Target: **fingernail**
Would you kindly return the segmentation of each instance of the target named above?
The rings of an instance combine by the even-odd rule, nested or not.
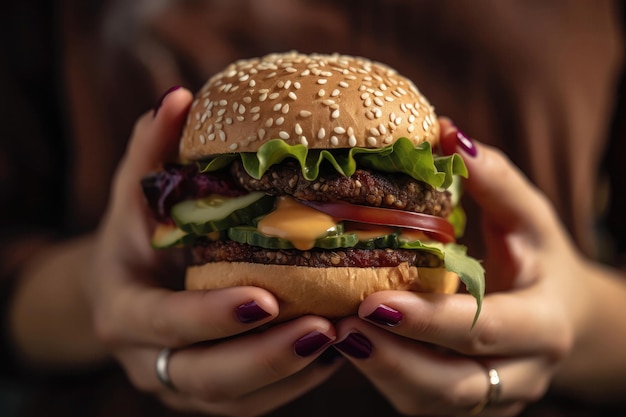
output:
[[[398,325],[402,321],[403,317],[402,313],[390,307],[380,304],[372,313],[365,317],[366,319],[379,324],[391,327]]]
[[[359,333],[351,333],[343,340],[333,345],[336,348],[342,352],[348,355],[358,359],[364,359],[368,358],[371,354],[372,350],[372,345],[370,341],[363,335]]]
[[[477,154],[477,149],[475,145],[471,139],[458,129],[456,135],[458,146],[467,154],[472,157],[475,157]]]
[[[306,357],[313,354],[318,351],[324,346],[329,344],[331,340],[328,336],[318,331],[313,331],[297,340],[294,345],[294,350],[297,355],[301,357]]]
[[[174,91],[178,90],[182,86],[176,85],[174,86],[169,88],[160,98],[155,106],[154,105],[153,117],[157,117],[156,116],[164,100],[168,95]]]
[[[264,310],[254,301],[249,301],[249,302],[242,304],[237,307],[235,311],[237,319],[242,323],[247,324],[255,322],[261,320],[270,316],[270,314]]]

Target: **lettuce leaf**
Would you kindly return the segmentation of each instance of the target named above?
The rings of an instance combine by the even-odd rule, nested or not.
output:
[[[452,184],[455,174],[467,178],[468,171],[461,157],[456,154],[449,156],[433,156],[431,146],[427,141],[415,147],[408,138],[400,138],[395,142],[388,146],[380,148],[359,148],[329,150],[309,149],[303,145],[289,145],[280,139],[273,139],[262,145],[257,153],[247,153],[219,155],[210,160],[198,162],[201,173],[217,170],[226,166],[239,155],[248,174],[256,179],[260,179],[270,166],[281,162],[287,158],[295,159],[300,164],[303,175],[306,179],[312,181],[318,177],[321,164],[325,161],[331,164],[338,173],[345,176],[352,176],[358,166],[390,173],[404,173],[419,181],[425,182],[436,188],[447,188]]]
[[[477,303],[477,308],[472,325],[473,326],[476,322],[480,313],[485,290],[485,271],[480,261],[467,255],[467,248],[462,245],[454,243],[446,244],[442,244],[434,242],[423,243],[419,241],[413,241],[411,242],[402,242],[400,248],[426,251],[434,254],[443,260],[446,270],[456,273],[465,286],[469,294],[475,298]]]

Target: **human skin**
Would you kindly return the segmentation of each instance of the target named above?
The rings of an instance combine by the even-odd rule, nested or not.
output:
[[[483,210],[483,227],[487,250],[485,261],[489,291],[484,300],[481,316],[472,328],[476,302],[469,294],[441,295],[390,291],[373,294],[362,303],[358,315],[333,324],[324,318],[308,316],[256,332],[247,332],[270,322],[278,313],[278,301],[262,288],[244,287],[212,291],[173,291],[170,284],[185,272],[175,253],[154,251],[149,242],[153,226],[138,183],[143,176],[176,155],[180,130],[192,98],[190,92],[180,88],[167,95],[156,112],[148,112],[137,121],[127,152],[116,174],[107,212],[96,235],[61,245],[33,263],[13,302],[12,329],[22,357],[48,365],[92,363],[111,357],[119,361],[135,387],[155,395],[172,408],[225,415],[261,415],[296,398],[327,380],[343,363],[321,365],[313,361],[333,344],[399,411],[414,415],[445,415],[465,413],[484,398],[487,388],[485,367],[496,367],[504,383],[500,400],[480,415],[513,415],[544,394],[549,385],[594,399],[619,398],[618,388],[626,383],[625,335],[613,330],[626,327],[620,304],[626,297],[626,288],[616,272],[604,269],[584,259],[573,247],[549,203],[500,152],[464,137],[448,120],[441,119],[443,150],[461,152],[471,173],[464,188]],[[174,349],[169,368],[176,392],[158,383],[154,371],[155,358],[164,346]],[[390,308],[400,320],[392,326],[381,323],[380,306]],[[241,320],[241,311],[253,301],[253,320]],[[57,339],[55,350],[44,349],[41,338]],[[68,356],[66,348],[77,339],[82,342],[72,347],[81,355]],[[44,321],[28,320],[36,305]],[[64,314],[43,314],[40,310],[62,311]],[[54,338],[62,328],[65,339]],[[594,367],[586,365],[592,356]]]

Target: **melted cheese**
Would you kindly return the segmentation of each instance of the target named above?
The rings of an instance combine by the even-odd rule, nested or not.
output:
[[[277,205],[275,210],[271,212],[260,220],[257,227],[260,232],[266,235],[281,238],[290,241],[294,247],[300,250],[308,250],[314,247],[315,241],[319,238],[327,235],[328,231],[332,229],[336,226],[337,222],[333,217],[300,203],[289,197],[282,197],[278,199]]]

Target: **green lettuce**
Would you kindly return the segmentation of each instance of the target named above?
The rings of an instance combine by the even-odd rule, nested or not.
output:
[[[467,177],[468,171],[461,157],[457,154],[449,156],[433,156],[430,144],[426,142],[416,146],[407,138],[400,138],[389,146],[378,148],[359,148],[330,150],[309,149],[303,145],[290,145],[279,139],[273,139],[262,145],[256,153],[247,153],[219,155],[210,160],[198,162],[201,172],[214,171],[223,168],[240,156],[247,174],[256,179],[260,179],[269,167],[289,158],[295,159],[300,164],[304,178],[311,181],[318,177],[321,164],[325,161],[331,164],[339,174],[350,177],[355,171],[357,166],[390,173],[403,173],[437,188],[448,188],[456,175]]]
[[[474,325],[480,313],[485,290],[485,282],[484,277],[485,271],[480,261],[467,255],[467,248],[462,245],[454,243],[444,244],[433,242],[423,243],[419,241],[406,242],[400,244],[400,248],[426,251],[434,254],[443,260],[446,270],[456,273],[465,286],[469,294],[475,298],[477,303],[477,307],[472,326]]]

